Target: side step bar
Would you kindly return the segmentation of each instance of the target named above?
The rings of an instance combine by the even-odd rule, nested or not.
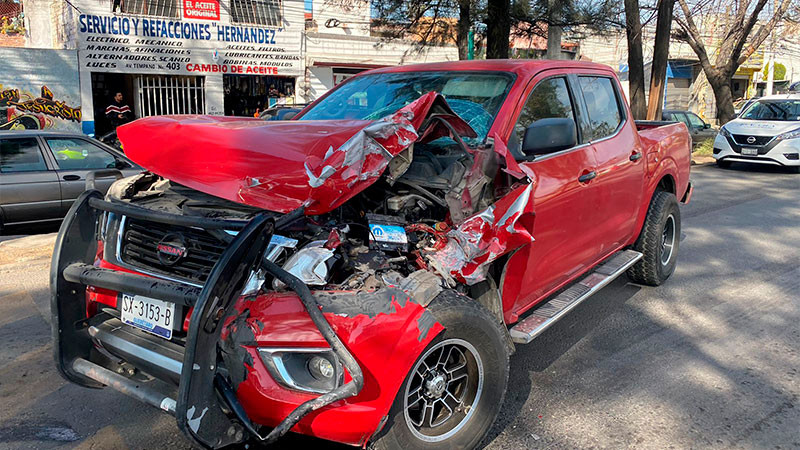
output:
[[[558,295],[535,309],[533,313],[511,328],[510,333],[513,342],[519,344],[527,344],[564,316],[571,310],[622,274],[642,257],[641,253],[631,250],[623,250],[615,254],[582,279],[565,290]]]

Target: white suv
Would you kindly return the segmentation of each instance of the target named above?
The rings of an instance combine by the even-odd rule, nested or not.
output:
[[[713,153],[718,165],[724,167],[735,161],[772,164],[794,167],[800,172],[800,94],[788,94],[763,97],[749,105],[736,119],[729,122],[722,127],[715,139]]]

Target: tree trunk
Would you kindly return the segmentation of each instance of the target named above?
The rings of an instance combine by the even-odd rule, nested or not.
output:
[[[723,73],[718,73],[710,77],[706,74],[710,85],[714,94],[719,124],[721,126],[735,118],[735,112],[733,106],[733,102],[731,86],[731,75]]]
[[[487,11],[487,42],[486,59],[503,59],[508,58],[509,52],[510,22],[510,0],[488,0]]]
[[[552,59],[557,60],[562,58],[561,50],[562,28],[555,23],[559,23],[560,15],[557,0],[548,0],[548,17],[549,21],[547,31],[547,38],[546,59]]]
[[[457,26],[457,45],[459,57],[460,60],[464,60],[468,59],[468,55],[469,33],[471,25],[470,6],[470,0],[459,0],[459,16]]]
[[[657,19],[653,61],[651,71],[651,77],[647,115],[647,120],[661,120],[664,98],[664,91],[669,52],[669,44],[673,12],[674,0],[660,0],[658,6],[658,15]]]
[[[548,25],[546,59],[562,59],[561,48],[562,27],[553,25]]]
[[[638,0],[625,0],[626,22],[626,28],[628,48],[628,71],[629,83],[630,105],[634,119],[641,120],[646,118],[647,108],[645,97],[645,90],[642,41],[642,28],[639,10],[639,4]]]

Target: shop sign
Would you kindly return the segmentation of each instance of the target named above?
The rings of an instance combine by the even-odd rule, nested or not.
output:
[[[80,14],[79,19],[79,59],[81,70],[103,72],[134,73],[151,73],[185,75],[203,73],[233,73],[290,76],[302,75],[302,60],[300,54],[301,26],[296,29],[233,25],[218,22],[178,20],[129,16]],[[193,6],[209,1],[192,1]],[[294,19],[301,25],[301,20]]]
[[[220,7],[219,0],[184,0],[183,17],[188,19],[220,20]]]

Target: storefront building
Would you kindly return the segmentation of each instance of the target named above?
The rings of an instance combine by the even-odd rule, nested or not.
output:
[[[250,117],[274,105],[310,103],[353,75],[372,68],[458,59],[455,46],[417,48],[413,42],[387,41],[372,35],[370,0],[69,0],[21,0],[12,8],[0,11],[0,16],[17,26],[0,41],[4,53],[0,86],[10,98],[0,101],[0,115],[5,111],[5,126],[19,128],[23,123],[14,119],[32,113],[14,104],[28,100],[61,105],[58,114],[37,113],[35,123],[44,128],[69,129],[100,137],[114,130],[114,125],[106,116],[106,111],[128,107],[135,118],[168,114],[202,114]],[[116,93],[122,93],[124,106],[111,104]],[[71,117],[63,117],[65,111],[71,111]],[[20,100],[12,94],[19,91]],[[24,122],[34,125],[27,117]]]
[[[297,82],[304,72],[301,45],[304,26],[303,2],[299,0],[118,0],[72,0],[78,12],[76,31],[81,90],[81,103],[84,107],[82,129],[87,134],[101,135],[113,129],[104,112],[118,91],[137,117],[168,114],[198,114],[250,116],[276,102],[294,103],[297,93]]]

